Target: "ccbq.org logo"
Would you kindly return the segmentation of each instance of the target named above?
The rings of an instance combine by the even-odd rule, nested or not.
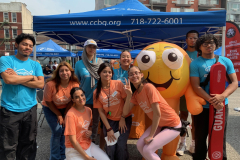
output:
[[[227,35],[226,33],[227,38],[231,38],[235,36],[236,32],[235,28],[232,27],[227,30]]]
[[[215,151],[212,155],[213,160],[214,159],[218,159],[221,158],[221,152],[217,151]]]

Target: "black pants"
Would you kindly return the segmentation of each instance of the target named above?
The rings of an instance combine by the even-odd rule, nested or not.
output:
[[[193,155],[193,160],[205,160],[207,155],[207,152],[208,150],[206,141],[208,136],[209,124],[209,109],[205,108],[203,108],[203,112],[198,115],[196,115],[194,116],[195,134],[195,152]],[[226,149],[226,134],[227,128],[228,110],[228,105],[226,105],[225,108],[225,122],[223,146],[223,160],[227,160]]]
[[[108,119],[109,124],[112,128],[114,132],[114,133],[118,131],[120,132],[120,135],[116,144],[112,146],[107,146],[107,147],[106,151],[108,156],[109,156],[110,160],[128,160],[129,158],[129,156],[127,148],[127,141],[129,136],[132,123],[132,116],[129,116],[125,118],[125,122],[127,127],[127,129],[124,134],[123,132],[121,135],[121,132],[119,130],[119,121],[115,121]],[[107,135],[107,133],[105,125],[103,125],[103,131],[105,138]]]
[[[37,149],[36,139],[37,131],[37,105],[33,106],[29,111],[23,112],[13,112],[1,107],[0,116],[0,159],[3,160],[14,160],[16,156],[16,160],[35,160]]]

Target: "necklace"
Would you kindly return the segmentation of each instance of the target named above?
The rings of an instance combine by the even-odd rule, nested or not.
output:
[[[103,92],[106,94],[106,95],[108,99],[108,110],[109,110],[110,104],[110,86],[109,84],[109,88],[108,91],[109,89],[109,94],[106,93],[102,87]],[[111,112],[110,111],[108,113],[111,117]]]

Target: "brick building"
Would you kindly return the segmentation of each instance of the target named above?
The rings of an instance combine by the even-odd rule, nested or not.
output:
[[[151,9],[155,11],[168,12],[187,12],[206,11],[212,9],[226,8],[226,0],[138,0],[141,2],[146,6]],[[126,0],[95,0],[95,8],[96,10],[115,5],[124,1]]]
[[[32,28],[32,17],[31,13],[27,8],[26,4],[19,2],[12,2],[10,3],[0,3],[0,56],[5,55],[5,53],[13,54],[15,42],[15,37],[20,34],[23,33],[27,33],[31,34],[33,33]]]

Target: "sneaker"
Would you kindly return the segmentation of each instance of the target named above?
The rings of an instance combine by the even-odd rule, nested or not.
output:
[[[178,155],[183,156],[184,155],[184,151],[185,151],[187,146],[185,144],[181,143],[180,142],[179,147],[176,152]]]
[[[234,108],[234,110],[240,112],[240,107],[236,108]]]
[[[194,152],[195,154],[195,145],[192,145],[191,143],[189,150],[189,152],[193,154]]]

